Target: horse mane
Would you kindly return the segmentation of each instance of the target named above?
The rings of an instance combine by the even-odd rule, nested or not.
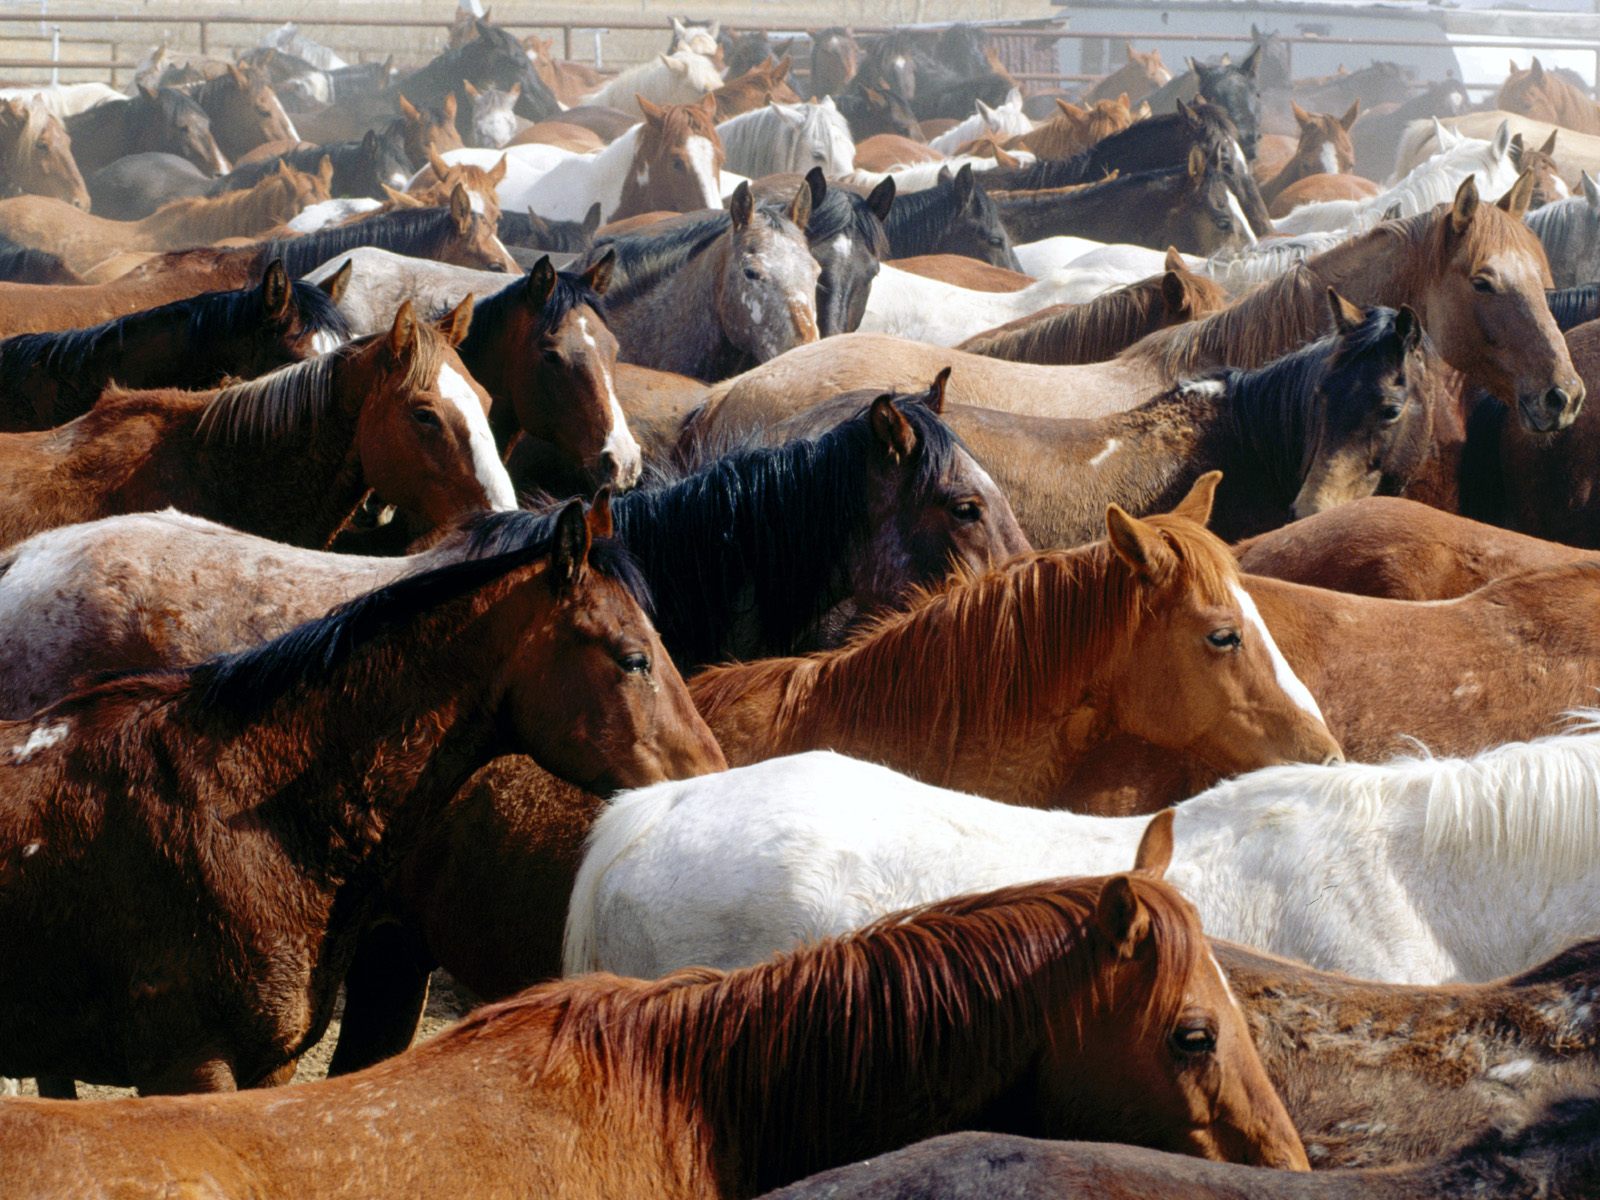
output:
[[[933,245],[944,233],[956,209],[954,180],[941,179],[932,187],[913,192],[897,193],[885,224],[891,230],[890,241],[898,245]],[[994,203],[981,184],[982,177],[991,172],[975,172],[981,182],[974,188],[972,204],[994,209]],[[915,251],[902,250],[898,253],[915,253]],[[994,219],[999,220],[997,211]]]
[[[266,242],[264,261],[280,257],[291,277],[299,277],[340,253],[360,247],[372,247],[417,257],[429,257],[429,252],[456,236],[454,219],[446,207],[425,207],[381,212],[362,220],[331,226],[308,234]]]
[[[309,621],[256,648],[211,658],[188,671],[187,702],[200,710],[247,721],[262,714],[281,698],[297,690],[324,684],[358,652],[394,629],[445,604],[479,590],[511,572],[550,555],[555,524],[553,520],[529,530],[530,538],[517,548],[488,557],[476,557],[413,574],[340,605],[325,616]],[[601,539],[591,544],[588,565],[609,578],[631,578],[625,553],[611,540]]]
[[[1268,283],[1261,284],[1228,307],[1196,321],[1154,332],[1127,349],[1124,354],[1153,360],[1158,370],[1171,379],[1194,374],[1225,362],[1257,363],[1272,359],[1284,345],[1298,345],[1320,338],[1329,322],[1325,283],[1315,274],[1314,261],[1298,263]]]
[[[638,558],[657,592],[686,598],[660,617],[661,637],[679,662],[705,663],[719,659],[727,635],[749,605],[763,644],[788,650],[842,597],[841,561],[851,547],[871,535],[863,483],[878,447],[864,408],[819,437],[726,454],[679,481],[657,488],[629,491],[612,501],[617,534]],[[917,435],[907,504],[921,503],[947,474],[962,443],[932,410],[907,398],[897,405]],[[780,521],[787,534],[777,539],[772,530]]]
[[[184,325],[191,343],[198,347],[230,340],[259,327],[264,317],[262,292],[258,285],[240,289],[202,294],[84,328],[45,333],[21,334],[0,341],[0,395],[16,388],[35,367],[66,375],[90,368],[95,357],[107,348],[120,347],[129,333],[173,320]],[[301,281],[293,281],[293,302],[304,324],[313,332],[327,332],[346,342],[352,333],[343,313],[320,287]]]
[[[1558,329],[1565,331],[1600,316],[1600,283],[1585,283],[1571,287],[1559,289],[1547,289],[1545,294],[1547,303]]]
[[[788,952],[760,965],[727,972],[693,967],[649,983],[596,974],[560,981],[480,1009],[431,1044],[441,1053],[488,1038],[514,1040],[526,1029],[549,1030],[543,1064],[577,1059],[579,1074],[626,1104],[654,1103],[670,1143],[687,1123],[709,1132],[731,1177],[720,1181],[728,1194],[746,1195],[901,1143],[909,1107],[933,1105],[945,1093],[992,1096],[995,1072],[1005,1070],[1044,1041],[1125,1000],[1109,991],[1118,960],[1095,928],[1094,915],[1105,878],[1038,882],[955,898],[884,917],[861,930]],[[1144,980],[1149,990],[1137,1015],[1142,1030],[1165,1028],[1176,1020],[1205,945],[1192,911],[1164,882],[1125,875],[1150,916],[1155,960]],[[970,1090],[951,1080],[952,1070],[970,1072]],[[1048,1019],[1066,1005],[1074,1021]],[[943,1110],[920,1117],[948,1120]]]
[[[1068,159],[1044,159],[1014,168],[999,168],[983,174],[983,181],[989,189],[1019,191],[1044,190],[1097,180],[1105,172],[1101,164],[1123,162],[1123,145],[1142,139],[1148,139],[1165,125],[1187,124],[1187,119],[1175,112],[1146,118],[1104,138],[1089,148]],[[1221,106],[1202,100],[1191,105],[1191,111],[1199,116],[1202,125],[1192,139],[1194,145],[1210,145],[1225,140],[1237,141],[1239,133]]]
[[[555,285],[541,310],[536,314],[534,337],[542,336],[558,326],[575,309],[586,306],[604,321],[605,298],[595,292],[583,274],[558,270]],[[512,277],[512,282],[494,294],[477,302],[473,310],[473,318],[463,350],[477,339],[488,344],[514,313],[523,309],[528,284],[526,275]]]
[[[514,246],[535,247],[545,252],[585,254],[593,244],[591,231],[585,222],[541,218],[535,219],[530,213],[502,212],[498,221],[498,235],[503,243]]]
[[[13,281],[30,282],[32,276],[39,275],[53,279],[64,273],[71,274],[70,270],[59,256],[46,251],[20,245],[0,234],[0,281]]]
[[[654,288],[666,276],[679,270],[708,250],[731,229],[731,215],[723,209],[694,219],[673,221],[662,231],[649,227],[638,232],[611,238],[597,238],[585,260],[585,265],[593,263],[608,249],[615,252],[612,277],[606,293],[607,302],[614,307],[624,305]],[[777,204],[762,203],[755,206],[753,220],[760,220],[770,229],[781,231],[790,223]]]
[[[31,103],[24,99],[21,106],[26,117],[15,139],[8,148],[11,152],[8,166],[12,172],[20,172],[27,162],[28,154],[36,140],[41,137],[53,117],[42,103]]]
[[[782,696],[775,728],[800,732],[819,724],[873,729],[887,742],[924,744],[976,737],[1000,740],[1035,725],[1044,713],[1083,693],[1113,654],[1136,633],[1146,613],[1147,592],[1125,562],[1103,541],[1069,550],[1026,553],[984,574],[916,595],[906,609],[876,617],[842,647],[801,658],[773,659],[707,671],[696,680],[695,695],[702,712],[711,712],[770,678]],[[1227,603],[1238,576],[1234,559],[1221,542],[1189,519],[1165,514],[1146,518],[1173,550],[1197,589],[1212,602]]]

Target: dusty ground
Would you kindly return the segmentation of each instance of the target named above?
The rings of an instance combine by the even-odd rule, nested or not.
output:
[[[440,970],[432,978],[428,1002],[418,1040],[430,1038],[475,1006],[478,999]],[[302,1057],[294,1082],[298,1083],[323,1078],[339,1035],[342,997],[325,1036],[308,1054]],[[105,1098],[134,1095],[130,1089],[93,1086],[79,1086],[79,1098]],[[37,1095],[36,1089],[32,1080],[23,1082],[21,1092],[25,1095]]]

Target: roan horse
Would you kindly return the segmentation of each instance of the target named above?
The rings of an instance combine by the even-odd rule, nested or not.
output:
[[[26,194],[56,198],[85,211],[90,207],[89,193],[71,151],[70,140],[63,125],[41,104],[30,104],[26,101],[0,99],[0,166],[5,181],[0,184],[0,197]]]
[[[720,768],[722,759],[632,594],[637,583],[623,556],[590,538],[610,532],[602,510],[587,520],[576,502],[562,511],[548,540],[512,554],[453,566],[394,583],[265,645],[184,671],[124,677],[73,694],[33,718],[0,729],[11,748],[3,837],[15,862],[5,892],[7,958],[31,966],[0,987],[3,1070],[137,1086],[146,1093],[236,1088],[280,1081],[296,1054],[319,1037],[331,1014],[337,983],[388,856],[402,850],[471,772],[498,752],[523,751],[568,779],[606,788]],[[111,920],[99,900],[63,907],[58,892],[63,871],[98,880],[100,899],[132,886],[140,898]]]
[[[312,1084],[290,1094],[78,1103],[9,1101],[5,1168],[19,1199],[50,1196],[143,1161],[216,1181],[229,1191],[294,1189],[305,1196],[429,1195],[448,1156],[453,1177],[475,1195],[533,1190],[557,1200],[625,1193],[702,1200],[742,1197],[954,1127],[1122,1137],[1203,1157],[1306,1169],[1305,1153],[1266,1077],[1191,909],[1156,877],[1164,864],[1142,855],[1134,875],[1046,883],[943,902],[769,964],[726,975],[699,969],[656,984],[602,977],[552,984],[483,1010],[431,1043],[353,1078]],[[505,1128],[526,1131],[520,1141],[504,1141]],[[74,1153],[44,1152],[68,1139]]]

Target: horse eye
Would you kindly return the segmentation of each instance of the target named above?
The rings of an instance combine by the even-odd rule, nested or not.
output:
[[[425,428],[432,429],[441,429],[441,422],[438,416],[431,408],[423,407],[413,408],[411,415],[414,421]]]
[[[1396,403],[1384,403],[1379,410],[1379,419],[1384,424],[1392,424],[1399,420],[1403,410],[1403,405]]]
[[[951,508],[952,515],[958,520],[964,523],[973,523],[979,521],[982,515],[982,505],[977,499],[967,499],[955,503]]]
[[[623,655],[617,660],[620,668],[627,674],[644,674],[649,672],[651,664],[649,657],[645,654],[636,652]]]
[[[1005,238],[996,235],[991,237],[987,240],[989,245],[996,248],[1003,247]]]
[[[1481,276],[1473,277],[1472,284],[1475,291],[1485,294],[1492,294],[1495,290],[1495,286],[1492,280],[1486,277]]]
[[[1174,1030],[1171,1036],[1171,1042],[1174,1049],[1182,1055],[1195,1056],[1215,1053],[1217,1043],[1216,1032],[1207,1024],[1181,1026]]]
[[[674,160],[673,165],[674,170],[681,173],[687,169],[685,163],[681,160]]]
[[[756,269],[749,267],[745,267],[743,273],[746,279],[753,281],[758,281],[761,277],[759,273]]]
[[[1224,651],[1230,651],[1238,649],[1242,643],[1242,638],[1238,631],[1230,627],[1223,627],[1212,631],[1206,637],[1211,646]]]

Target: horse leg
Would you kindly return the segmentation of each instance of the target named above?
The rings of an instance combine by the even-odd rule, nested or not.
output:
[[[39,1096],[43,1098],[73,1100],[77,1099],[76,1081],[70,1077],[43,1075],[36,1079]]]
[[[289,1061],[273,1071],[267,1073],[251,1084],[251,1088],[269,1088],[283,1086],[291,1082],[298,1066],[299,1061],[298,1058]]]
[[[237,1091],[237,1081],[232,1064],[224,1058],[218,1057],[195,1062],[175,1063],[152,1074],[139,1083],[138,1090],[141,1096],[228,1092]]]
[[[330,1077],[358,1070],[406,1050],[414,1039],[426,1002],[432,962],[417,936],[405,926],[391,921],[372,926],[363,933],[345,980],[345,1002],[338,1041],[328,1069]]]

